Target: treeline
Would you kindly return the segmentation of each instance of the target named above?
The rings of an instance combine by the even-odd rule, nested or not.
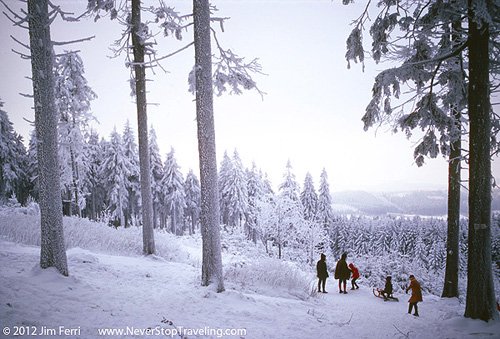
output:
[[[270,251],[269,246],[277,246],[280,258],[285,247],[308,246],[311,259],[318,243],[323,242],[326,235],[325,231],[333,218],[329,185],[326,170],[321,173],[319,195],[315,190],[312,177],[308,172],[301,190],[295,178],[291,164],[287,164],[279,191],[275,193],[266,175],[254,164],[248,168],[244,167],[236,149],[230,157],[226,151],[220,164],[218,179],[221,223],[226,230],[234,231],[237,227],[255,242],[262,241]],[[99,137],[97,132],[88,127],[89,118],[84,119],[80,116],[70,116],[75,110],[68,110],[68,116],[62,115],[59,131],[59,144],[61,191],[65,215],[75,215],[105,222],[114,226],[140,226],[142,216],[139,183],[139,164],[136,137],[128,121],[120,134],[115,128],[108,139]],[[151,186],[153,194],[154,227],[180,235],[194,233],[199,227],[200,202],[201,196],[199,179],[191,170],[184,176],[177,162],[173,147],[163,162],[158,145],[155,129],[151,127],[149,145],[151,172]],[[24,205],[30,200],[38,201],[39,195],[38,187],[37,142],[36,133],[32,132],[27,150],[24,145],[22,137],[15,132],[6,112],[1,109],[2,138],[0,163],[1,169],[0,203],[13,199]]]
[[[334,215],[327,173],[323,169],[317,192],[311,174],[307,173],[302,186],[296,180],[291,163],[287,164],[278,192],[274,192],[271,183],[265,174],[253,163],[251,167],[245,168],[236,149],[230,157],[226,151],[219,167],[219,191],[221,224],[227,232],[243,232],[250,241],[262,243],[268,255],[300,262],[314,262],[319,251],[324,251],[337,258],[344,252],[360,256],[383,256],[391,254],[418,261],[426,270],[439,270],[445,266],[447,221],[437,218],[421,218],[346,216]],[[138,155],[135,134],[127,121],[121,134],[114,129],[107,141],[92,130],[84,139],[75,164],[70,168],[61,168],[61,178],[68,177],[61,189],[66,215],[74,214],[94,220],[103,221],[116,227],[121,226],[141,225],[141,215]],[[190,170],[185,177],[181,171],[172,148],[163,162],[157,142],[155,129],[151,127],[149,145],[151,165],[151,178],[154,206],[154,227],[179,235],[196,233],[199,228],[200,200],[201,196],[198,177]],[[27,150],[24,145],[22,137],[15,132],[6,112],[0,108],[1,137],[0,142],[0,201],[15,200],[22,204],[38,200],[36,138],[33,132]],[[500,263],[500,216],[493,215],[492,256],[494,262]],[[467,221],[463,219],[460,228],[460,270],[465,272],[467,261]],[[71,168],[79,168],[77,179],[72,181]],[[72,162],[64,162],[68,167]]]

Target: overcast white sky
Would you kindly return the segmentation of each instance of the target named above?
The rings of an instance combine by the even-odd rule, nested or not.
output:
[[[395,190],[439,188],[445,189],[447,185],[447,162],[442,158],[427,160],[424,167],[418,168],[413,161],[413,148],[418,139],[408,140],[400,133],[394,135],[389,127],[384,126],[364,132],[361,118],[370,99],[374,76],[386,66],[367,62],[365,73],[358,64],[348,70],[344,56],[346,39],[350,30],[349,23],[362,12],[364,0],[350,6],[343,6],[340,1],[299,1],[287,0],[271,1],[215,0],[220,16],[229,17],[223,33],[218,30],[218,37],[223,45],[248,59],[259,58],[266,75],[255,76],[261,90],[267,93],[262,99],[256,91],[245,92],[242,96],[223,96],[215,99],[216,138],[219,165],[225,149],[231,154],[236,147],[245,166],[251,166],[252,160],[268,174],[275,188],[281,181],[286,162],[290,159],[299,184],[303,184],[306,171],[312,173],[317,188],[322,168],[326,168],[332,190]],[[136,114],[128,83],[129,72],[124,65],[124,55],[113,60],[107,57],[113,54],[108,48],[120,35],[121,26],[104,18],[95,23],[90,18],[80,23],[57,23],[52,29],[53,40],[70,40],[92,35],[97,37],[90,42],[66,47],[80,50],[89,84],[99,97],[91,105],[99,123],[94,126],[102,136],[108,138],[114,126],[121,132],[127,119],[136,127]],[[159,104],[148,106],[149,122],[156,130],[162,157],[173,147],[183,174],[191,168],[198,172],[198,163],[194,98],[188,91],[187,76],[194,62],[194,50],[190,49],[162,63],[168,74],[158,68],[155,75],[150,74],[148,102]],[[14,28],[3,15],[0,19],[0,75],[0,97],[15,129],[27,139],[32,127],[23,119],[34,120],[31,100],[21,97],[18,93],[31,93],[31,82],[24,77],[30,75],[30,64],[11,52],[12,48],[22,50],[9,38],[10,34],[27,43],[27,31]],[[184,40],[179,43],[170,38],[157,37],[159,48],[170,52],[192,40],[192,31],[184,32]],[[165,1],[184,13],[191,11],[191,1]],[[78,11],[86,1],[67,1],[55,1],[70,10]],[[493,165],[494,176],[500,177],[500,160]],[[10,4],[18,4],[13,0],[6,0]]]

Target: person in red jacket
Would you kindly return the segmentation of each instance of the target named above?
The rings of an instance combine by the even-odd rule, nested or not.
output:
[[[414,275],[410,275],[409,277],[410,281],[410,285],[409,285],[406,290],[406,294],[411,288],[411,296],[409,300],[409,307],[408,312],[410,315],[414,307],[415,311],[413,315],[418,317],[419,316],[417,303],[423,301],[420,283],[415,279]]]
[[[356,281],[360,276],[358,268],[355,267],[353,263],[350,263],[349,266],[350,271],[351,269],[352,274],[351,279],[352,277],[351,283],[352,286],[350,290],[359,289],[359,287],[356,282]]]

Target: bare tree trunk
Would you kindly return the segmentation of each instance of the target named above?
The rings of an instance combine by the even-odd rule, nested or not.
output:
[[[132,0],[132,38],[134,57],[134,64],[136,91],[136,97],[138,124],[138,141],[140,169],[140,179],[142,206],[143,232],[143,252],[146,254],[155,254],[155,249],[153,222],[153,212],[151,186],[150,172],[150,162],[148,142],[147,105],[146,96],[146,80],[144,62],[144,46],[139,35],[141,22],[141,0]]]
[[[499,318],[495,303],[494,286],[492,272],[491,243],[491,157],[490,153],[491,143],[491,119],[490,115],[491,109],[489,91],[489,25],[476,14],[475,8],[486,8],[486,0],[468,0],[468,15],[469,35],[468,39],[469,63],[469,75],[468,102],[470,126],[469,189],[469,221],[468,244],[468,275],[465,317],[476,319],[481,319],[486,321]]]
[[[461,110],[454,105],[451,109],[456,130],[453,134],[456,139],[451,141],[450,149],[448,172],[448,208],[447,231],[446,265],[444,286],[442,296],[451,298],[459,296],[458,285],[459,261],[459,235],[461,188]],[[452,24],[451,39],[454,46],[458,46],[461,29],[461,22],[457,21]],[[462,73],[461,60],[461,55],[454,58],[454,67]],[[461,86],[465,87],[465,78],[461,84],[453,84],[456,86]]]
[[[195,57],[196,93],[196,107],[197,115],[201,194],[201,229],[203,248],[202,271],[202,285],[206,286],[214,282],[218,292],[222,292],[224,288],[222,270],[221,246],[220,241],[220,212],[218,194],[218,186],[213,106],[213,98],[211,52],[210,10],[208,0],[193,0],[194,28]]]
[[[39,175],[38,180],[40,188],[41,236],[41,247],[40,264],[41,268],[56,267],[62,275],[69,276],[64,240],[62,214],[62,203],[60,185],[59,166],[57,138],[57,128],[58,116],[55,103],[53,65],[53,51],[50,33],[50,25],[47,0],[28,0],[28,9],[29,27],[35,116],[35,122],[37,141],[37,154]]]

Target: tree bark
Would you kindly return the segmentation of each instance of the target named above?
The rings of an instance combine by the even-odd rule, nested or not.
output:
[[[469,185],[468,275],[465,317],[485,320],[498,319],[499,315],[496,309],[492,271],[491,244],[491,162],[490,151],[491,133],[489,85],[489,42],[490,36],[488,23],[484,22],[475,12],[476,6],[486,6],[486,0],[468,0],[468,15],[469,35],[468,39],[469,63],[469,75],[468,102],[470,126]]]
[[[445,279],[442,297],[458,297],[459,249],[459,229],[460,215],[461,165],[461,138],[452,143],[449,159],[448,172],[448,208],[446,262]],[[454,109],[454,116],[459,118],[461,113]],[[459,125],[459,120],[457,120]]]
[[[155,253],[155,246],[153,224],[153,211],[150,172],[150,163],[148,141],[147,107],[146,94],[146,80],[144,62],[144,46],[140,37],[138,34],[140,30],[141,20],[141,0],[132,0],[132,38],[134,58],[134,64],[138,126],[138,140],[140,171],[140,179],[142,206],[143,232],[143,252],[148,255]]]
[[[54,57],[50,32],[50,25],[47,0],[28,0],[28,7],[29,29],[35,116],[35,124],[37,140],[38,178],[40,188],[39,197],[41,220],[41,247],[40,264],[41,268],[55,267],[62,275],[69,276],[63,231],[62,208],[62,201],[60,185],[57,133],[58,116],[55,101],[54,79],[53,68]]]
[[[448,165],[448,208],[447,231],[446,265],[444,286],[442,294],[442,297],[446,297],[451,298],[459,296],[458,285],[459,263],[459,229],[460,217],[461,185],[461,112],[459,107],[452,105],[451,110],[456,131],[454,131],[455,140],[451,140],[450,145],[450,152]],[[452,24],[451,40],[454,47],[458,46],[461,29],[461,22],[457,21]],[[461,61],[461,55],[453,59],[454,66],[462,72]],[[453,84],[456,86],[461,86],[465,87],[465,78],[461,84]]]
[[[194,28],[195,62],[196,94],[196,103],[200,173],[201,195],[201,229],[203,249],[202,270],[202,285],[207,286],[212,283],[216,284],[217,291],[221,293],[224,289],[222,270],[221,246],[220,241],[220,211],[218,195],[218,187],[214,121],[211,52],[210,10],[208,0],[193,0]]]

